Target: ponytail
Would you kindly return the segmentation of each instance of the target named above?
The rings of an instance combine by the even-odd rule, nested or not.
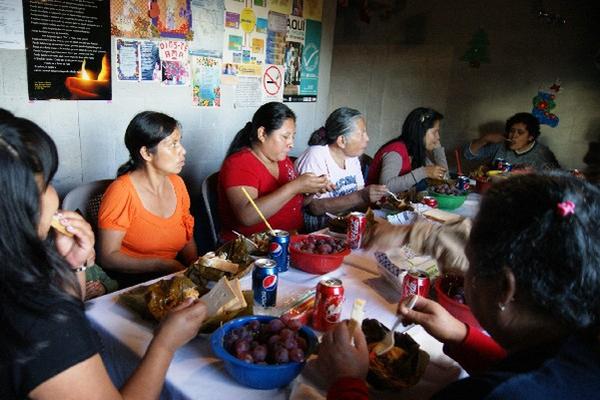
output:
[[[129,160],[120,166],[119,167],[117,173],[117,177],[118,177],[132,171],[136,169],[136,165],[134,160],[130,158]]]
[[[328,117],[324,126],[315,131],[311,136],[308,143],[309,146],[318,145],[330,145],[336,141],[338,137],[343,135],[347,137],[353,134],[356,128],[356,122],[359,118],[363,118],[362,114],[357,110],[346,107],[342,107],[333,111]]]
[[[325,127],[321,127],[312,133],[309,139],[308,145],[310,146],[319,145],[326,145],[327,143],[327,131]]]
[[[240,131],[238,131],[231,143],[225,157],[228,157],[233,154],[236,153],[246,147],[251,146],[252,122],[248,121],[245,125]]]

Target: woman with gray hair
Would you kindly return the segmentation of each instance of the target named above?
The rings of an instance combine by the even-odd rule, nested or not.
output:
[[[322,228],[327,219],[325,213],[341,213],[366,207],[386,195],[387,188],[383,185],[370,185],[365,188],[359,157],[364,153],[369,140],[364,116],[357,110],[346,107],[341,107],[332,112],[327,119],[325,125],[313,133],[309,141],[309,147],[297,160],[295,165],[300,174],[310,172],[319,175],[326,175],[332,184],[332,190],[325,193],[315,195],[305,208],[305,226],[308,231],[316,230]]]

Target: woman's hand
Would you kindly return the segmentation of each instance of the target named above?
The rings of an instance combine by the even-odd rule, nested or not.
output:
[[[365,247],[370,250],[377,250],[384,251],[402,246],[407,240],[407,236],[410,231],[410,226],[400,225],[393,225],[387,222],[378,222],[374,227],[371,234],[368,238],[365,244]]]
[[[365,379],[368,371],[369,361],[369,357],[367,345],[365,337],[360,327],[356,327],[352,335],[349,331],[347,320],[337,324],[333,330],[324,334],[319,349],[319,353],[317,363],[318,367],[329,384],[332,384],[342,377],[349,377],[361,379]],[[352,342],[352,337],[354,340],[354,345]]]
[[[398,307],[398,313],[404,317],[404,323],[416,323],[420,325],[432,336],[442,343],[457,344],[463,341],[467,334],[467,328],[465,324],[454,317],[444,308],[437,302],[419,296],[412,311],[407,308],[407,304],[410,300],[410,296],[401,302]]]
[[[507,138],[504,134],[500,133],[488,133],[484,135],[483,135],[481,139],[483,141],[487,144],[488,143],[501,143],[506,142]]]
[[[95,280],[97,281],[87,281],[86,284],[86,291],[85,300],[87,300],[100,296],[104,295],[106,293],[106,289],[103,284],[99,281]]]
[[[59,254],[63,256],[68,263],[73,267],[79,267],[85,264],[94,250],[94,234],[90,225],[81,215],[75,212],[63,210],[60,213],[60,222],[68,232],[73,233],[73,238],[56,231],[55,245]]]
[[[383,185],[377,185],[373,184],[365,187],[363,190],[365,194],[365,200],[371,203],[376,203],[388,194],[387,186]]]
[[[158,345],[173,353],[196,336],[200,327],[206,318],[207,309],[205,304],[199,300],[187,299],[185,301],[172,309],[162,321],[155,332],[154,342]]]
[[[446,168],[436,165],[425,166],[425,172],[427,177],[431,179],[442,180],[443,180],[447,170]]]
[[[312,173],[306,173],[301,175],[293,181],[292,181],[295,186],[295,192],[299,194],[311,193],[320,193],[325,191],[332,186],[331,182],[329,180],[326,175],[317,176]]]

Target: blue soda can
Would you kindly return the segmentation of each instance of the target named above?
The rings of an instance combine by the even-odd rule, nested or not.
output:
[[[461,191],[465,191],[469,189],[470,187],[470,180],[467,176],[461,175],[457,177],[456,186],[456,188]]]
[[[278,273],[276,261],[266,258],[255,260],[253,264],[252,282],[253,290],[254,304],[264,308],[273,307],[276,305],[278,278]]]
[[[511,164],[505,160],[502,164],[502,166],[501,170],[504,172],[510,172],[512,169],[512,164]]]
[[[504,166],[504,163],[507,161],[503,158],[495,158],[492,165],[495,170],[503,170]]]
[[[289,247],[290,237],[289,232],[283,230],[275,229],[270,236],[269,253],[269,257],[276,262],[279,273],[286,272],[289,267]]]

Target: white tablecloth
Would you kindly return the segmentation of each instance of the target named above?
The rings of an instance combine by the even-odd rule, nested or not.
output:
[[[311,364],[304,371],[289,387],[267,391],[250,389],[242,386],[232,379],[224,369],[222,362],[213,355],[210,349],[208,337],[198,337],[177,351],[168,371],[161,399],[258,399],[318,398],[326,393]],[[112,379],[118,387],[127,379],[144,353],[152,337],[154,325],[142,319],[116,302],[119,291],[88,302],[86,313],[93,326],[98,332],[104,344],[103,358]],[[347,257],[344,264],[327,276],[339,278],[344,282],[346,300],[342,314],[342,318],[349,318],[353,302],[357,298],[367,299],[366,318],[376,318],[390,328],[394,320],[399,294],[377,274],[374,258],[364,253],[354,253]],[[442,353],[442,345],[425,332],[421,327],[417,326],[409,331],[411,335],[432,358],[422,380],[415,387],[396,393],[376,393],[373,398],[415,399],[428,398],[436,391],[464,373],[456,363]],[[278,291],[278,303],[303,290],[315,287],[322,276],[311,275],[294,269],[280,275]],[[244,290],[251,289],[251,277],[247,276],[240,281]]]

